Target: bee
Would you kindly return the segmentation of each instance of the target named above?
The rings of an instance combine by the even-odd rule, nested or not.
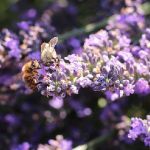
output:
[[[41,46],[41,58],[42,62],[46,65],[50,65],[48,64],[52,63],[56,64],[56,67],[59,63],[59,58],[55,50],[55,47],[58,42],[58,37],[56,37],[52,38],[48,43],[43,43]]]
[[[36,78],[37,73],[38,75],[37,69],[40,69],[40,66],[38,61],[37,60],[34,60],[30,61],[25,64],[24,65],[22,68],[22,77],[24,81],[27,85],[27,86],[33,90],[37,89],[36,88],[37,83],[38,85]]]

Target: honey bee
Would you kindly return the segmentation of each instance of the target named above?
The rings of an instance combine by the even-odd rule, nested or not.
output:
[[[58,37],[56,37],[52,38],[48,43],[43,43],[41,46],[41,58],[42,62],[46,65],[50,65],[48,64],[52,63],[58,64],[59,63],[59,59],[57,54],[55,50],[55,47],[58,41]]]
[[[22,68],[22,77],[24,81],[27,85],[27,86],[33,90],[37,89],[36,88],[37,83],[38,85],[36,78],[34,77],[38,74],[37,69],[40,69],[40,66],[38,61],[36,60],[32,60],[34,61],[30,61],[25,64],[24,65]]]

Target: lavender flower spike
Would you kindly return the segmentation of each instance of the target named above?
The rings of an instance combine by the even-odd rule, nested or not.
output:
[[[41,67],[38,72],[39,72],[36,78],[39,84],[37,86],[38,90],[45,96],[59,96],[63,98],[67,95],[77,94],[81,88],[89,87],[96,91],[105,92],[108,99],[114,100],[123,96],[128,96],[133,93],[142,94],[146,94],[150,93],[150,89],[149,80],[150,79],[149,68],[150,61],[149,57],[148,50],[143,51],[143,44],[141,47],[130,43],[131,39],[128,38],[118,30],[108,31],[104,30],[100,30],[98,33],[92,34],[89,38],[85,40],[83,51],[81,54],[75,54],[69,55],[64,58],[58,57],[55,51],[52,52],[56,55],[50,54],[49,59],[47,56],[46,60],[50,63],[46,64],[45,63],[42,56],[41,65]],[[50,47],[47,47],[47,52],[51,53]],[[138,46],[138,50],[136,53],[135,50]],[[126,41],[124,43],[121,39]]]
[[[132,139],[133,140],[137,140],[135,139],[139,138],[143,141],[145,145],[150,147],[150,115],[147,115],[147,119],[144,119],[144,120],[140,118],[132,118],[131,121],[131,129],[129,131],[128,138]]]

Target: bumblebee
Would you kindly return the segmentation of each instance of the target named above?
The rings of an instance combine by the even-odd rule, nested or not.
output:
[[[56,65],[57,67],[59,63],[59,58],[55,50],[55,47],[58,42],[58,37],[55,37],[53,38],[47,43],[43,43],[41,46],[41,58],[42,62],[46,65],[48,65],[52,63]]]
[[[40,66],[38,61],[36,60],[32,60],[34,61],[30,61],[25,64],[24,65],[22,69],[22,77],[24,81],[30,89],[35,90],[36,88],[37,83],[36,76],[38,73],[37,69],[40,69]]]

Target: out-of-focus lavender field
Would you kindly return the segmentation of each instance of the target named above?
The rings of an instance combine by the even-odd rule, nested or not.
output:
[[[0,2],[0,150],[117,150],[146,150],[150,148],[150,61],[150,0],[2,0]]]

